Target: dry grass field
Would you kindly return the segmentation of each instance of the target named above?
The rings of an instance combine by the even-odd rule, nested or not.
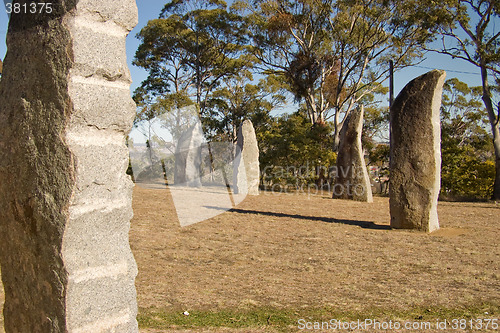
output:
[[[147,189],[136,186],[134,193],[134,217],[131,224],[130,241],[139,269],[136,281],[141,332],[219,332],[223,333],[298,332],[297,322],[301,317],[311,321],[334,319],[353,320],[371,318],[402,321],[465,318],[500,318],[500,206],[494,203],[458,203],[440,202],[439,213],[441,229],[431,234],[390,229],[388,199],[376,197],[372,204],[330,199],[328,195],[280,194],[263,193],[259,196],[249,197],[234,209],[205,221],[183,228],[179,226],[171,197],[167,189]],[[478,331],[477,330],[434,330],[438,332]]]
[[[249,197],[235,209],[203,222],[184,228],[179,227],[172,202],[166,190],[150,190],[136,187],[134,194],[134,206],[135,216],[132,222],[131,242],[139,267],[137,280],[138,298],[141,313],[156,313],[150,309],[160,309],[160,313],[180,313],[187,311],[215,312],[230,309],[238,311],[272,308],[297,311],[297,316],[312,309],[328,309],[335,313],[349,313],[348,317],[379,312],[406,316],[405,311],[423,309],[431,312],[448,308],[450,315],[482,306],[498,307],[500,298],[500,266],[499,255],[500,207],[492,203],[439,203],[439,213],[442,229],[430,235],[411,231],[389,230],[388,198],[378,198],[371,204],[331,199],[327,196],[264,193],[257,197]],[[150,326],[163,322],[160,315],[157,321],[149,321]]]

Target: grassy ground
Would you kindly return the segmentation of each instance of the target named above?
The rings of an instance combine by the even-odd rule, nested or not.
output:
[[[192,327],[180,332],[196,332],[206,330],[210,332],[297,332],[301,331],[298,326],[298,318],[312,322],[331,323],[331,319],[336,319],[342,322],[363,322],[368,318],[380,323],[385,322],[402,323],[408,322],[414,325],[419,325],[418,331],[425,331],[425,323],[429,323],[431,328],[435,328],[437,321],[442,322],[445,318],[449,319],[447,325],[451,331],[467,331],[452,329],[452,318],[461,318],[466,320],[466,327],[472,319],[473,327],[479,327],[479,321],[475,318],[482,318],[486,324],[486,318],[500,317],[500,309],[497,305],[489,304],[482,304],[477,306],[459,307],[452,309],[428,307],[418,307],[401,311],[388,308],[384,309],[374,309],[363,312],[353,312],[330,308],[287,309],[255,308],[251,310],[217,311],[193,311],[187,316],[180,313],[173,313],[168,311],[154,310],[142,310],[138,319],[141,327],[147,327],[143,332],[174,332],[185,327]],[[378,329],[373,329],[376,324],[372,323],[369,328],[376,332]],[[494,332],[499,330],[492,329],[488,331]],[[328,331],[324,323],[324,331]],[[365,328],[358,331],[366,331]]]
[[[134,191],[134,216],[130,233],[131,245],[139,267],[136,283],[138,294],[140,332],[297,332],[300,318],[310,321],[371,319],[404,321],[445,319],[500,318],[500,269],[499,254],[500,208],[493,203],[440,203],[439,210],[441,229],[429,235],[411,231],[389,230],[388,198],[376,198],[373,204],[334,200],[325,195],[275,195],[267,193],[248,198],[235,209],[202,222],[183,228],[179,226],[172,200],[167,190],[136,187]],[[418,330],[432,332],[458,332],[462,330]]]
[[[3,286],[1,280],[0,281],[0,308],[3,309],[3,304],[5,300],[4,292],[3,290]],[[4,323],[3,317],[3,313],[0,313],[0,333],[4,333],[4,327],[3,323]],[[1,270],[0,273],[1,275]]]

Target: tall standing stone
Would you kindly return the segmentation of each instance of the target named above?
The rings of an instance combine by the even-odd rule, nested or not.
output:
[[[440,186],[441,153],[440,148],[440,110],[443,86],[446,75],[444,71],[434,70],[415,79],[406,85],[395,100],[390,112],[391,132],[390,163],[390,203],[391,227],[397,228],[414,229],[431,232],[439,228],[437,205]]]
[[[174,177],[175,185],[183,185],[193,187],[198,187],[202,186],[201,177],[202,152],[203,138],[203,133],[201,123],[197,122],[196,124],[190,127],[181,134],[176,146],[174,172],[175,172]]]
[[[137,22],[137,9],[134,0],[101,1],[93,0],[63,0],[52,3],[52,11],[33,14],[12,14],[7,37],[8,52],[5,59],[0,88],[0,205],[0,261],[5,292],[4,323],[6,332],[137,332],[135,279],[137,269],[129,244],[128,234],[132,210],[132,182],[126,174],[128,159],[125,137],[131,127],[136,107],[130,97],[129,88],[131,80],[126,61],[125,37]]]
[[[233,170],[233,181],[235,194],[259,195],[259,190],[260,169],[259,164],[259,151],[255,131],[252,122],[249,120],[244,120],[238,131],[237,137],[236,154]]]
[[[361,140],[362,136],[363,118],[364,110],[363,106],[359,106],[350,113],[345,121],[340,133],[340,141],[337,159],[336,169],[336,180],[333,189],[333,198],[344,199],[348,199],[367,202],[373,202],[370,178],[367,171]]]

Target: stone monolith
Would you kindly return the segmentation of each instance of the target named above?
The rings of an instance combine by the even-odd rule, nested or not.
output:
[[[363,117],[364,111],[363,106],[359,106],[348,115],[342,127],[340,134],[340,142],[338,152],[336,167],[336,180],[333,189],[333,198],[342,199],[348,199],[367,202],[373,202],[373,199],[370,179],[367,170],[361,141],[363,124]]]
[[[202,186],[201,177],[202,152],[203,138],[203,133],[201,125],[198,121],[196,124],[190,127],[182,133],[176,145],[174,177],[175,185],[182,185],[192,187],[198,187]]]
[[[233,170],[233,175],[234,193],[238,194],[259,195],[259,179],[260,175],[259,158],[259,150],[255,132],[252,122],[249,120],[244,120],[238,131],[237,138],[236,152]]]
[[[404,87],[395,100],[390,112],[391,131],[390,164],[390,205],[391,227],[395,228],[414,229],[431,232],[439,228],[437,209],[437,204],[440,187],[441,154],[440,147],[440,110],[443,86],[446,75],[445,71],[433,70],[413,80]]]
[[[77,333],[100,332],[137,332],[135,279],[137,268],[129,244],[128,232],[132,215],[132,182],[125,173],[128,165],[128,151],[125,145],[125,136],[131,128],[135,113],[135,104],[129,96],[131,79],[126,60],[125,38],[137,22],[137,8],[134,0],[101,1],[89,0],[63,0],[51,3],[52,11],[11,15],[7,39],[8,51],[4,62],[0,91],[0,249],[1,272],[5,291],[4,322],[6,332],[68,332]]]

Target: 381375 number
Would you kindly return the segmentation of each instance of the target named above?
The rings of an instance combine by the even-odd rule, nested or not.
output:
[[[38,3],[35,2],[31,3],[26,3],[22,4],[18,3],[6,3],[6,8],[7,14],[21,14],[19,13],[26,14],[44,14],[42,13],[50,14],[53,10],[52,3],[48,3],[42,2]]]

